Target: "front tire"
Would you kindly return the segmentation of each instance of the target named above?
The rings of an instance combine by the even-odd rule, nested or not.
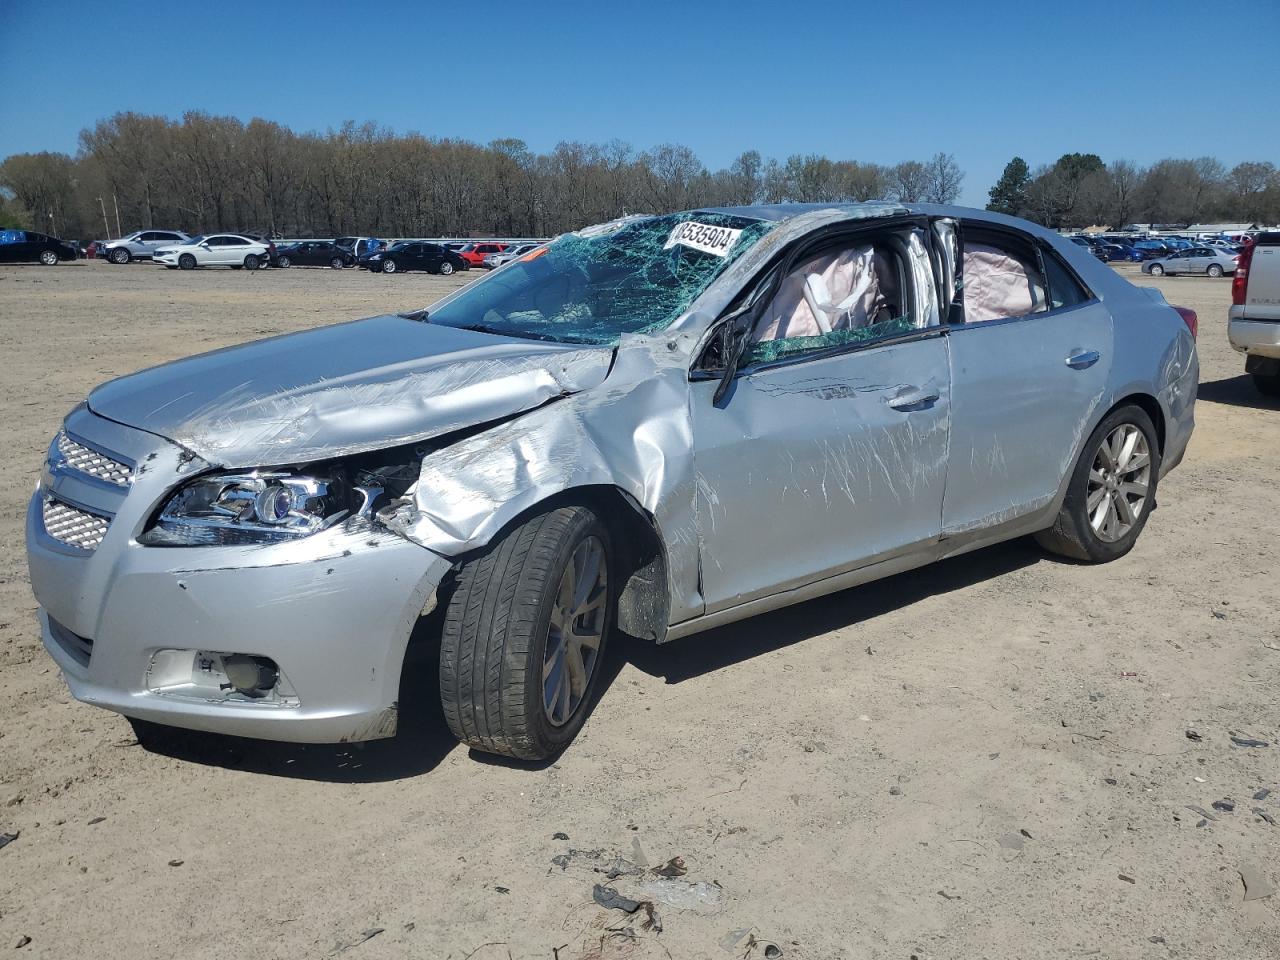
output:
[[[131,259],[131,255],[130,251],[124,248],[116,248],[110,252],[109,258],[112,263],[117,264],[125,264],[129,263]]]
[[[392,274],[398,271],[398,266],[394,260],[387,259],[382,262],[382,272],[386,274]]]
[[[331,269],[337,270],[344,269],[345,263],[343,259],[339,257],[335,257],[331,259],[330,264]]]
[[[289,268],[291,265],[291,261],[289,257],[285,256],[281,256],[277,258],[276,265],[280,268]]]
[[[1117,559],[1131,550],[1154,507],[1160,464],[1160,453],[1155,429],[1147,412],[1135,405],[1126,405],[1111,412],[1096,428],[1085,445],[1071,477],[1064,501],[1053,527],[1036,534],[1037,541],[1048,551],[1089,563],[1102,563]]]
[[[1222,267],[1217,264],[1211,264],[1207,269],[1207,273],[1209,277],[1216,278],[1222,277],[1224,272]]]
[[[1157,264],[1153,264],[1150,268],[1149,272],[1151,275],[1158,276],[1164,275],[1165,271],[1164,266]]]
[[[179,268],[183,270],[194,270],[197,264],[195,256],[188,253],[180,255],[178,263]]]
[[[444,715],[454,736],[474,749],[529,760],[547,759],[564,749],[576,736],[592,709],[599,687],[605,649],[614,616],[615,596],[612,546],[607,527],[590,509],[569,505],[532,517],[461,568],[445,612],[440,655],[440,686]]]

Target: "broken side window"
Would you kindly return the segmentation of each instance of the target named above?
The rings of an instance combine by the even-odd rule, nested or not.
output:
[[[922,325],[913,314],[910,275],[899,249],[885,239],[863,239],[837,246],[795,264],[780,282],[774,297],[759,322],[746,353],[746,364],[763,363],[799,354],[870,341],[908,332]]]

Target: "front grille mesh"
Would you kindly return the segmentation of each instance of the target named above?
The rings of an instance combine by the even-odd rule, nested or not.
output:
[[[132,472],[129,467],[73,440],[64,432],[60,432],[57,438],[57,450],[68,468],[126,488],[130,485]]]
[[[55,540],[86,551],[93,551],[102,541],[108,528],[110,521],[106,518],[80,510],[62,502],[46,498],[43,505],[43,523],[46,533]]]

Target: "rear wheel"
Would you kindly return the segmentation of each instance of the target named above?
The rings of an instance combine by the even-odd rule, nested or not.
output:
[[[179,257],[178,265],[181,270],[193,270],[197,265],[195,256],[186,252]]]
[[[1109,413],[1090,436],[1072,474],[1064,502],[1054,526],[1035,535],[1038,542],[1052,552],[1086,562],[1099,563],[1118,559],[1131,549],[1143,529],[1154,504],[1160,461],[1156,432],[1148,414],[1136,405],[1127,405]]]
[[[452,263],[446,260],[447,261],[442,261],[439,267],[439,273],[443,275],[452,275],[454,272],[454,267]]]
[[[57,253],[51,250],[43,250],[39,255],[39,262],[44,265],[49,266],[57,265],[59,261]]]
[[[1280,374],[1264,374],[1254,373],[1252,377],[1255,387],[1262,395],[1270,397],[1280,397]]]
[[[1224,272],[1222,266],[1215,264],[1211,264],[1207,269],[1207,273],[1209,277],[1218,278],[1222,276]]]
[[[1149,271],[1153,275],[1159,276],[1164,274],[1165,270],[1163,266],[1159,264],[1152,264]]]
[[[594,703],[616,600],[611,575],[612,547],[608,531],[596,514],[583,507],[567,506],[534,516],[461,568],[445,613],[440,656],[440,684],[444,715],[456,738],[476,749],[529,760],[551,757],[569,744],[581,728]]]
[[[257,255],[253,254],[248,254],[244,259],[243,266],[250,270],[255,270],[259,268],[261,261]]]
[[[112,263],[119,264],[127,264],[131,259],[131,254],[129,250],[125,248],[117,248],[110,251],[109,258]]]
[[[398,267],[395,261],[390,259],[385,259],[382,263],[382,270],[381,272],[389,274],[397,272]]]

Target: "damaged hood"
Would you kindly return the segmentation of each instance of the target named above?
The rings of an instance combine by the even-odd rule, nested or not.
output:
[[[231,347],[152,368],[108,382],[91,392],[87,405],[98,415],[171,439],[212,464],[230,468],[307,462],[424,440],[470,426],[497,420],[601,384],[610,369],[613,349],[507,338],[386,315]]]

